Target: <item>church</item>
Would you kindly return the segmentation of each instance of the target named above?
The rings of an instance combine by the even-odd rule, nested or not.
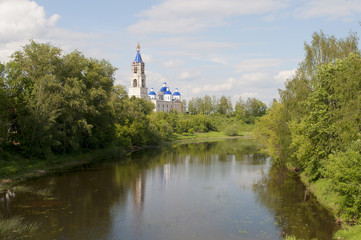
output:
[[[145,99],[150,101],[156,105],[154,111],[158,111],[169,112],[173,111],[182,112],[181,94],[176,87],[175,91],[172,93],[165,81],[157,94],[152,87],[149,93],[146,84],[145,65],[141,57],[140,50],[140,46],[138,42],[136,56],[132,64],[132,68],[131,83],[128,93],[129,97],[135,96],[136,97]]]

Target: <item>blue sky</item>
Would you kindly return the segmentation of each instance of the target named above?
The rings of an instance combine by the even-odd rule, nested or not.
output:
[[[146,65],[147,87],[158,90],[165,81],[172,90],[178,88],[184,99],[188,100],[193,97],[211,95],[232,97],[234,103],[239,98],[255,97],[269,104],[273,98],[278,98],[278,89],[283,87],[287,78],[291,77],[304,55],[304,42],[310,42],[312,33],[322,30],[327,34],[342,38],[348,36],[349,32],[360,32],[361,1],[357,0],[202,0],[143,0],[131,1],[105,0],[99,1],[71,0],[0,0],[0,61],[4,62],[9,61],[10,54],[24,46],[30,38],[40,42],[46,42],[61,48],[67,53],[77,49],[89,57],[109,60],[118,70],[115,75],[117,83],[129,87],[131,64],[136,54],[137,42],[141,44],[141,54]]]

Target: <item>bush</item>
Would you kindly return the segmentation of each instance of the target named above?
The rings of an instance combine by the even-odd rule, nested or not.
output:
[[[225,134],[228,136],[238,136],[238,126],[234,124],[229,126],[225,129]]]
[[[361,184],[360,186],[361,178],[361,151],[361,141],[359,140],[349,146],[349,148],[344,152],[339,152],[330,156],[327,164],[325,164],[325,176],[330,179],[333,184],[333,188],[340,196],[340,207],[341,215],[346,218],[347,221],[356,222],[360,222],[361,216]]]

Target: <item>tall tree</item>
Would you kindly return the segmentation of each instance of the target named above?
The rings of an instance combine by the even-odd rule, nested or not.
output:
[[[244,121],[246,116],[246,114],[245,103],[241,97],[239,97],[239,98],[235,105],[235,113],[237,118]]]

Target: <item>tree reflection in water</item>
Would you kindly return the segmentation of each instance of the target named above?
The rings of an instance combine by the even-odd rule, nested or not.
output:
[[[267,208],[274,213],[275,219],[275,224],[280,226],[282,235],[293,235],[300,239],[314,239],[316,235],[318,240],[327,240],[332,239],[332,235],[338,227],[335,223],[335,221],[328,211],[319,204],[313,195],[309,193],[305,187],[301,182],[298,176],[283,167],[277,166],[271,166],[268,172],[264,173],[260,181],[254,184],[253,189],[256,194],[256,201]]]

